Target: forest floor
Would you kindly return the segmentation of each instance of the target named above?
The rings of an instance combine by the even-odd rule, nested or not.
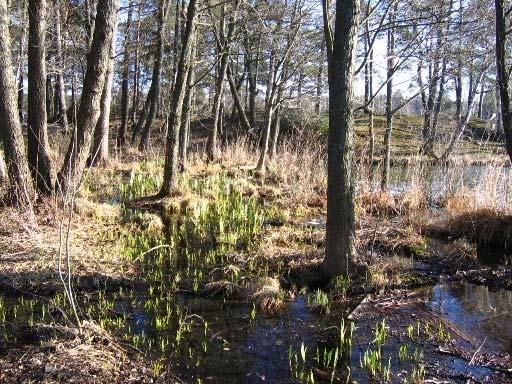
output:
[[[264,179],[250,170],[258,155],[249,141],[239,138],[227,145],[219,162],[207,165],[201,158],[202,136],[196,134],[191,142],[193,149],[187,172],[180,179],[179,193],[161,203],[157,211],[134,209],[129,201],[158,191],[164,150],[156,142],[149,153],[143,154],[131,149],[116,154],[107,165],[90,169],[71,209],[63,208],[61,196],[39,202],[34,218],[5,206],[0,208],[0,382],[261,382],[245,376],[244,369],[267,375],[267,382],[344,382],[342,364],[351,367],[352,382],[512,383],[512,336],[509,330],[500,330],[505,347],[491,339],[499,323],[512,318],[512,273],[509,246],[512,233],[512,218],[493,195],[501,191],[492,184],[508,185],[508,172],[486,174],[478,185],[450,185],[451,194],[432,196],[421,166],[412,163],[403,182],[407,186],[392,193],[375,192],[368,182],[362,183],[357,196],[357,245],[362,276],[350,280],[338,279],[320,291],[317,270],[323,258],[326,204],[325,152],[321,142],[306,136],[303,143],[283,143],[279,157],[271,160]],[[494,328],[489,333],[473,334],[474,329],[451,318],[453,307],[435,308],[436,294],[453,295],[447,285],[486,297],[485,306],[469,320]],[[269,332],[279,333],[271,346],[252,343],[249,348],[271,349],[276,366],[260,366],[242,355],[247,352],[238,340],[242,334],[270,337]],[[83,327],[79,333],[58,273],[59,260],[65,270],[68,255],[72,266],[72,283]],[[288,339],[280,333],[289,316],[307,320],[293,325],[299,330]],[[396,134],[412,132],[418,138],[418,127],[399,126]],[[466,156],[478,144],[465,143],[460,154]],[[472,162],[494,153],[494,148],[483,155],[471,155]],[[485,287],[499,291],[499,302],[488,299],[494,294]],[[356,327],[349,339],[346,326],[352,321]],[[240,372],[228,371],[239,358]],[[496,165],[503,161],[502,154],[492,155]],[[369,178],[369,170],[360,168],[361,177]],[[443,173],[461,174],[460,167]],[[271,370],[283,375],[272,379]]]

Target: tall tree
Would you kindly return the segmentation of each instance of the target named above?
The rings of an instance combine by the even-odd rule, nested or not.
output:
[[[101,100],[101,113],[95,128],[93,140],[93,144],[91,154],[91,164],[98,164],[106,161],[109,156],[109,143],[110,121],[112,94],[112,90],[114,74],[115,56],[116,43],[115,38],[117,30],[117,22],[115,22],[112,43],[110,53],[110,57]]]
[[[190,69],[190,57],[195,38],[194,37],[195,21],[197,14],[197,0],[190,0],[187,9],[187,19],[176,74],[176,79],[172,94],[171,107],[169,116],[167,120],[166,152],[165,156],[164,175],[162,185],[158,194],[159,197],[169,197],[176,187],[176,182],[178,173],[179,137],[180,127],[182,123],[182,110],[187,86],[188,72]]]
[[[63,132],[67,132],[68,130],[67,108],[65,83],[64,72],[64,63],[62,41],[63,41],[62,32],[62,20],[61,9],[62,5],[60,0],[53,0],[53,8],[55,20],[55,48],[57,69],[57,86],[58,90],[57,94],[58,114],[58,120]]]
[[[28,4],[29,24],[28,57],[28,157],[31,173],[37,188],[40,192],[51,193],[53,189],[52,164],[49,153],[49,145],[47,127],[46,102],[46,78],[45,55],[46,13],[46,0],[29,0]]]
[[[19,118],[19,112],[17,106],[17,96],[13,76],[13,70],[10,54],[4,54],[11,52],[9,29],[9,17],[6,0],[0,0],[0,52],[4,52],[0,56],[0,138],[3,143],[4,152],[10,185],[10,195],[14,202],[23,205],[30,207],[35,194],[33,186],[30,179],[30,173],[25,153],[25,145],[23,139],[23,135]]]
[[[323,271],[327,276],[348,275],[352,269],[355,255],[355,223],[354,200],[355,179],[353,159],[353,124],[353,77],[359,20],[360,6],[359,0],[345,0],[336,2],[334,34],[327,39],[329,92],[328,170],[327,203],[326,241],[325,258],[323,264]],[[326,22],[325,35],[331,36],[329,25]]]
[[[130,36],[133,8],[133,1],[130,0],[128,7],[128,13],[124,33],[124,41],[123,64],[122,69],[121,92],[121,125],[118,132],[117,139],[117,146],[120,147],[124,146],[126,142],[126,136],[128,124],[129,112],[129,81],[130,67],[129,69],[130,61]]]
[[[161,86],[161,74],[164,55],[165,30],[165,23],[170,5],[170,0],[161,0],[159,6],[158,21],[158,30],[157,34],[156,47],[151,86],[148,95],[147,109],[144,126],[140,141],[139,149],[143,150],[147,149],[148,142],[153,122],[156,116],[159,103]]]
[[[73,190],[79,186],[90,151],[94,130],[99,118],[101,110],[101,100],[107,72],[110,64],[110,54],[116,19],[117,7],[117,0],[104,0],[97,3],[96,19],[93,38],[87,58],[87,67],[84,80],[80,105],[77,114],[77,120],[75,129],[68,147],[63,166],[58,176],[59,187],[64,191]]]
[[[507,22],[506,13],[509,17],[512,9],[505,10],[504,0],[495,0],[496,24],[496,56],[497,78],[501,104],[501,117],[506,143],[506,150],[512,162],[512,111],[510,98],[510,69],[507,65],[507,35],[511,33],[510,25],[507,26]]]

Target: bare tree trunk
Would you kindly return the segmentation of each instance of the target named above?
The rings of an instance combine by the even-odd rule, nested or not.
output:
[[[188,72],[187,79],[187,87],[184,101],[183,112],[184,119],[180,128],[179,137],[179,171],[182,172],[186,171],[187,154],[191,124],[191,119],[193,104],[193,96],[194,90],[193,86],[195,81],[194,63],[196,55],[196,45],[193,44],[190,60],[191,66]]]
[[[46,103],[47,117],[51,120],[53,119],[54,113],[53,106],[54,108],[54,95],[53,91],[54,91],[52,84],[52,79],[51,75],[47,75],[46,80]]]
[[[30,179],[30,173],[26,157],[22,131],[19,116],[19,112],[17,106],[17,100],[11,60],[11,55],[6,53],[11,52],[9,29],[10,20],[7,8],[6,0],[0,0],[0,52],[5,53],[0,55],[0,137],[3,144],[8,176],[10,181],[9,192],[11,197],[15,203],[31,208],[35,193],[33,186]]]
[[[247,63],[247,67],[249,87],[249,119],[251,127],[255,131],[257,128],[256,100],[258,94],[257,83],[258,78],[259,58],[259,46],[258,51],[255,60],[249,59]]]
[[[241,126],[246,132],[250,132],[252,128],[246,114],[240,98],[239,90],[240,88],[234,81],[232,71],[228,64],[227,71],[227,76],[230,88],[231,93],[237,110]],[[240,86],[242,82],[239,82]]]
[[[327,200],[326,245],[325,257],[322,268],[326,276],[347,275],[352,271],[355,253],[355,222],[354,201],[355,177],[353,163],[353,82],[354,62],[356,51],[360,5],[359,0],[347,0],[336,2],[335,30],[333,38],[332,53],[329,62],[329,123],[328,146],[328,177]]]
[[[365,33],[365,51],[369,49],[368,59],[365,64],[365,103],[368,113],[369,144],[369,157],[368,162],[369,164],[370,176],[373,188],[374,169],[375,143],[374,120],[374,109],[373,86],[373,59],[374,55],[373,46],[370,48],[370,38],[369,21],[370,5],[369,2],[366,10]]]
[[[91,151],[89,165],[99,164],[107,161],[109,154],[109,144],[110,118],[112,95],[112,89],[114,73],[115,58],[116,41],[117,23],[115,20],[114,25],[112,42],[110,54],[110,60],[108,67],[101,100],[101,111],[100,116],[96,125],[93,140],[92,153]]]
[[[276,90],[275,54],[272,50],[269,60],[268,72],[269,71],[267,80],[265,102],[265,111],[264,120],[265,124],[263,132],[263,139],[262,139],[260,156],[256,167],[256,171],[264,173],[266,169],[266,161],[268,154],[269,143],[271,134],[271,128],[275,106],[274,106]]]
[[[121,94],[121,125],[119,129],[116,142],[118,147],[123,147],[126,142],[126,134],[128,125],[129,111],[129,74],[130,52],[130,32],[132,19],[133,5],[133,0],[130,0],[128,7],[128,11],[127,20],[125,25],[124,38],[123,66],[122,71]]]
[[[322,44],[319,62],[318,65],[317,77],[316,88],[316,93],[315,112],[317,116],[320,116],[321,110],[321,100],[322,88],[323,76],[325,56],[325,45]]]
[[[46,9],[46,0],[29,0],[28,12],[29,16],[28,73],[28,160],[32,176],[38,190],[43,193],[52,193],[53,189],[52,165],[49,153],[49,147],[47,127],[45,83],[46,77],[45,59]]]
[[[229,24],[227,38],[225,35],[225,19],[224,10],[223,8],[219,30],[219,39],[220,39],[218,48],[220,57],[220,61],[218,71],[215,88],[215,93],[212,112],[213,120],[213,125],[208,137],[206,151],[207,149],[207,157],[209,161],[214,161],[219,157],[218,138],[218,134],[222,131],[221,105],[224,88],[224,81],[227,69],[229,57],[229,47],[234,29],[234,21],[230,20]]]
[[[507,50],[507,29],[504,6],[504,0],[495,0],[496,20],[496,56],[497,78],[500,93],[501,111],[501,119],[505,136],[506,148],[508,154],[512,162],[512,112],[510,102],[509,83],[510,73],[506,66]]]
[[[58,103],[58,108],[57,112],[59,117],[59,122],[63,132],[68,132],[68,126],[67,111],[66,94],[64,76],[64,63],[62,46],[61,19],[61,0],[53,0],[55,20],[55,41],[57,72],[57,86],[58,90],[57,95]]]
[[[160,190],[158,194],[159,197],[165,197],[170,195],[176,186],[176,182],[178,173],[179,139],[180,126],[182,122],[181,116],[186,90],[186,83],[190,66],[191,49],[194,42],[194,32],[197,9],[197,4],[196,0],[190,0],[187,9],[187,19],[185,31],[183,37],[183,43],[178,64],[175,86],[172,93],[171,110],[168,119],[168,124],[166,142],[166,150],[163,182]]]
[[[163,0],[160,6],[159,13],[159,24],[157,36],[157,47],[155,55],[155,59],[152,77],[152,82],[150,90],[150,104],[140,142],[139,149],[143,151],[147,149],[150,133],[157,111],[159,102],[161,85],[161,71],[163,62],[165,34],[165,21],[167,17],[169,5],[169,0]]]
[[[24,107],[24,76],[23,72],[24,64],[25,53],[24,52],[26,33],[28,22],[27,24],[26,18],[25,11],[24,14],[24,20],[25,26],[22,32],[19,37],[19,46],[18,53],[19,53],[17,73],[18,85],[18,107],[20,120],[23,124],[24,120],[24,115],[23,111]],[[26,0],[23,0],[23,9],[26,10]]]
[[[2,151],[0,151],[0,182],[3,182],[7,180],[8,179],[7,176],[6,166],[4,156]]]
[[[80,184],[90,151],[95,128],[101,112],[101,100],[108,70],[111,59],[110,54],[117,11],[117,0],[98,1],[93,39],[87,61],[87,68],[84,81],[81,100],[77,116],[77,122],[66,155],[63,166],[58,176],[59,187],[65,192],[69,190],[75,190]]]
[[[275,158],[277,154],[277,145],[279,137],[280,129],[281,117],[282,109],[282,105],[279,105],[276,109],[274,115],[271,128],[272,141],[271,142],[271,150],[270,152],[271,158]],[[282,100],[282,94],[281,97],[278,94],[278,100]]]
[[[139,81],[140,77],[139,52],[140,33],[141,13],[141,7],[143,3],[141,1],[138,6],[138,10],[136,34],[135,46],[134,69],[133,80],[134,84],[132,105],[131,120],[131,125],[135,126],[137,111],[139,104],[140,94]],[[132,134],[131,144],[133,145],[135,142],[135,138]]]
[[[452,135],[451,139],[447,148],[441,157],[441,160],[446,161],[452,153],[460,139],[470,120],[473,114],[473,111],[476,98],[476,94],[478,91],[479,85],[482,80],[486,70],[482,70],[475,82],[474,80],[471,82],[472,88],[469,89],[468,100],[469,104],[466,113],[465,118],[458,121],[457,131]]]
[[[482,119],[483,115],[483,103],[485,92],[484,83],[483,79],[480,86],[479,99],[477,113],[477,117],[480,119]]]
[[[391,156],[391,141],[393,125],[393,108],[392,104],[393,90],[393,77],[395,69],[395,32],[393,26],[395,22],[396,6],[389,10],[389,22],[392,26],[387,31],[387,79],[386,90],[387,88],[386,97],[386,128],[384,140],[385,151],[384,154],[384,162],[382,170],[381,190],[386,191],[389,183],[389,179]]]

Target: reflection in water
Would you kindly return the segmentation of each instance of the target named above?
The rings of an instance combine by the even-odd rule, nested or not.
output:
[[[474,198],[478,204],[480,198],[491,199],[501,205],[505,205],[511,203],[511,197],[512,175],[510,168],[499,166],[474,166],[454,166],[450,167],[442,166],[408,167],[392,166],[390,177],[390,192],[396,194],[404,192],[413,184],[423,187],[430,195],[432,202],[438,201],[441,198],[453,194],[455,191],[466,190],[469,198]],[[377,188],[381,185],[376,185]]]
[[[512,292],[506,290],[490,291],[487,287],[464,283],[439,284],[432,288],[429,305],[434,309],[442,312],[448,319],[476,341],[479,345],[485,340],[485,348],[497,353],[502,352],[512,353]]]

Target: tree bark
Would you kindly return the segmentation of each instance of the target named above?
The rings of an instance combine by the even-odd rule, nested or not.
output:
[[[183,121],[179,133],[179,171],[182,172],[186,171],[187,154],[191,124],[191,118],[193,106],[193,98],[194,90],[193,86],[195,81],[194,63],[196,54],[196,46],[193,44],[190,60],[191,66],[188,71],[187,80],[187,87],[184,101],[183,112]]]
[[[218,140],[218,135],[222,129],[221,105],[224,88],[224,81],[228,65],[229,55],[229,47],[234,29],[234,22],[232,19],[229,23],[227,37],[225,35],[225,15],[222,14],[219,29],[219,45],[218,47],[220,58],[215,88],[215,93],[212,112],[213,120],[213,125],[208,137],[206,148],[207,150],[207,157],[209,161],[213,161],[217,159],[219,155]]]
[[[101,100],[108,70],[110,63],[110,54],[117,11],[117,0],[98,0],[94,35],[87,59],[87,67],[83,87],[81,100],[77,115],[77,123],[67,150],[63,166],[58,176],[59,187],[63,192],[74,191],[79,187],[90,151],[94,131],[101,112]]]
[[[9,24],[10,20],[7,8],[6,0],[0,0],[0,52],[5,53],[0,55],[0,136],[3,146],[7,170],[7,174],[10,180],[9,191],[10,196],[14,203],[31,208],[35,193],[33,186],[30,179],[30,173],[26,157],[22,131],[19,116],[19,112],[17,106],[17,97],[14,83],[11,59],[11,55],[6,53],[11,52],[9,29]]]
[[[28,160],[32,177],[39,192],[46,193],[53,193],[52,163],[49,154],[49,146],[47,126],[45,83],[46,79],[45,54],[46,12],[46,0],[29,0],[28,4],[29,24],[28,58]]]
[[[183,43],[178,64],[175,86],[172,93],[172,97],[170,114],[168,118],[168,122],[166,142],[166,150],[163,182],[160,190],[157,196],[162,197],[170,196],[176,186],[176,182],[178,173],[179,139],[180,126],[182,121],[181,116],[186,90],[186,82],[190,68],[190,55],[192,46],[194,43],[194,27],[197,10],[197,4],[196,0],[190,0],[187,9],[187,21],[183,39]]]
[[[322,267],[324,274],[329,277],[337,275],[348,275],[352,270],[355,254],[355,222],[354,201],[355,177],[353,163],[353,76],[356,51],[360,6],[359,0],[348,0],[336,2],[335,28],[331,55],[328,68],[329,78],[329,122],[328,145],[328,175],[327,200],[326,245],[325,257]]]
[[[248,119],[241,101],[239,91],[239,87],[235,83],[233,77],[232,70],[228,64],[227,71],[227,76],[230,88],[231,93],[237,110],[241,126],[246,132],[250,132],[252,128],[250,123]]]
[[[154,66],[153,70],[151,87],[149,92],[151,96],[147,116],[141,138],[139,148],[141,150],[147,150],[148,142],[150,136],[150,132],[157,112],[159,102],[161,85],[161,74],[164,52],[165,28],[165,22],[167,15],[168,7],[168,0],[163,0],[160,6],[159,13],[159,24],[157,36],[157,43]]]
[[[62,39],[61,26],[62,22],[61,17],[61,0],[53,0],[55,19],[55,48],[56,52],[57,76],[57,86],[58,90],[57,95],[58,103],[58,109],[57,111],[60,125],[63,132],[68,132],[68,126],[67,111],[66,94],[64,76],[64,64],[62,44]]]
[[[506,65],[507,50],[507,28],[504,7],[504,0],[495,0],[496,22],[496,56],[497,80],[499,88],[501,108],[501,119],[505,137],[507,152],[512,162],[512,112],[510,104],[509,81],[510,73]]]
[[[381,190],[386,191],[389,183],[389,179],[391,156],[391,141],[393,125],[393,117],[394,113],[393,108],[393,77],[395,69],[395,33],[394,29],[396,6],[389,10],[389,22],[391,26],[387,32],[387,62],[386,107],[386,129],[384,139],[384,162],[382,170],[383,170],[381,184]]]
[[[125,25],[124,38],[123,66],[122,71],[121,94],[121,125],[119,129],[116,142],[118,147],[123,147],[126,143],[126,134],[128,125],[129,111],[129,79],[130,49],[130,32],[132,19],[133,5],[133,0],[130,0],[128,7],[128,11],[127,20]]]
[[[117,21],[114,25],[112,43],[111,45],[110,58],[101,100],[101,113],[95,128],[92,151],[90,155],[90,165],[95,165],[107,161],[109,154],[109,142],[110,118],[112,95],[112,89],[114,73],[115,58],[115,45],[116,43],[115,38],[117,30]]]

